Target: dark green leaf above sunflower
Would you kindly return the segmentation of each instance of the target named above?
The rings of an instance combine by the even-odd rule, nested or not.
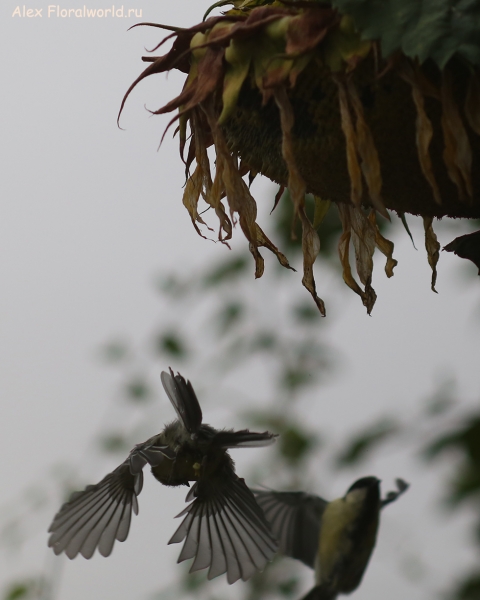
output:
[[[453,55],[457,55],[476,65],[480,65],[480,0],[332,0],[332,4],[342,12],[352,16],[356,25],[365,39],[381,39],[383,54],[387,56],[400,49],[410,58],[418,58],[421,63],[431,57],[442,69]]]

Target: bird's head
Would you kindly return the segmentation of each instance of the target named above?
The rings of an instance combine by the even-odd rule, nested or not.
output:
[[[346,493],[344,498],[346,502],[351,503],[364,502],[367,497],[376,498],[380,499],[380,480],[372,475],[367,477],[364,477],[357,480],[350,486]]]

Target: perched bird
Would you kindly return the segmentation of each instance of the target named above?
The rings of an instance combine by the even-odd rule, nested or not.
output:
[[[226,573],[228,583],[248,579],[258,570],[262,570],[279,548],[262,510],[244,481],[236,475],[233,461],[226,450],[230,448],[266,446],[274,442],[276,435],[268,432],[256,433],[248,431],[219,430],[202,423],[202,412],[191,383],[171,370],[161,373],[162,384],[179,418],[167,425],[162,432],[135,446],[125,461],[97,484],[88,486],[84,491],[74,493],[55,516],[49,529],[51,533],[48,543],[57,555],[64,551],[71,560],[79,553],[89,559],[97,548],[104,557],[110,555],[115,540],[124,541],[128,535],[132,512],[138,514],[137,496],[141,493],[143,482],[143,467],[148,463],[155,478],[163,484],[169,486],[189,485],[191,481],[195,482],[185,499],[192,502],[177,516],[185,516],[169,543],[185,541],[178,562],[194,557],[191,572],[209,567],[208,579]]]
[[[272,531],[279,541],[280,553],[299,560],[315,570],[316,585],[302,600],[333,600],[340,594],[347,594],[355,590],[359,585],[375,545],[381,508],[397,499],[410,486],[401,479],[396,479],[397,491],[388,493],[383,501],[380,496],[380,481],[375,477],[364,477],[354,482],[343,497],[330,502],[319,497],[302,492],[284,492],[253,490],[258,502],[272,526]]]

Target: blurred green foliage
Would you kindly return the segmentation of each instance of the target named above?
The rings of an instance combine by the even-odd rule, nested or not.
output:
[[[11,583],[5,590],[3,597],[4,600],[35,600],[41,598],[46,593],[48,593],[46,589],[46,584],[42,577],[36,578],[28,578],[22,581]]]
[[[151,397],[151,391],[149,385],[143,377],[139,376],[133,378],[126,382],[125,387],[125,392],[128,399],[134,402],[138,403],[142,403],[148,401]]]
[[[480,600],[480,573],[467,577],[459,586],[454,596],[456,600]]]
[[[159,355],[164,355],[171,358],[178,359],[183,359],[187,357],[188,353],[186,341],[182,337],[178,331],[162,331],[155,337],[155,346],[156,350]]]
[[[363,431],[357,434],[354,434],[348,442],[345,448],[338,455],[336,461],[338,467],[343,467],[355,465],[362,461],[381,444],[398,432],[399,428],[394,419],[390,418],[385,418],[369,426]]]
[[[250,267],[250,260],[248,256],[243,254],[241,255],[236,255],[232,258],[222,261],[212,268],[208,267],[205,274],[201,275],[200,279],[205,287],[213,287],[223,283],[231,283],[236,279],[243,275]]]
[[[475,497],[480,501],[480,415],[472,414],[465,421],[456,431],[447,433],[439,437],[424,450],[427,460],[437,458],[443,453],[452,449],[457,454],[459,464],[456,473],[449,486],[449,501],[454,504]]]

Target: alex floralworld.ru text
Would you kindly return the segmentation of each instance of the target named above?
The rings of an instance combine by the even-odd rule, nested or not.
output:
[[[25,5],[18,5],[13,12],[12,17],[33,18],[43,17],[52,18],[56,17],[61,18],[67,18],[71,17],[82,18],[90,18],[94,17],[101,18],[109,17],[126,18],[131,17],[142,18],[142,9],[125,8],[124,6],[117,6],[113,5],[108,8],[88,8],[84,5],[78,8],[63,8],[59,5],[49,5],[45,8],[30,8]]]

